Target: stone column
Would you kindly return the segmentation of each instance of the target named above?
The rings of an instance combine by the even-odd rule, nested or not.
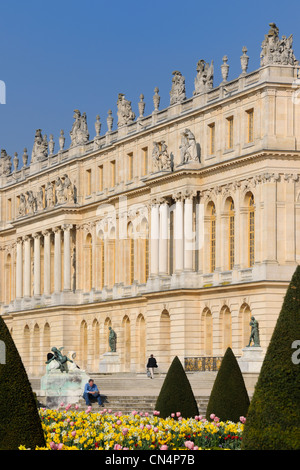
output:
[[[193,256],[195,248],[195,243],[193,229],[193,201],[194,193],[192,192],[186,196],[184,206],[184,271],[193,271]]]
[[[72,225],[63,225],[64,237],[64,290],[71,290],[71,233]]]
[[[31,245],[30,247],[31,241],[31,237],[29,236],[25,236],[24,239],[24,297],[30,297],[31,295]]]
[[[161,204],[159,210],[160,215],[159,232],[159,274],[164,275],[168,274],[168,204],[165,199]]]
[[[175,273],[179,273],[183,271],[184,263],[184,246],[183,239],[184,241],[183,220],[183,201],[181,193],[173,195],[173,199],[176,201],[175,214],[175,228],[174,232],[175,246]]]
[[[40,267],[41,269],[40,250],[40,234],[36,232],[33,236],[34,242],[34,296],[39,296],[41,293],[41,274]]]
[[[16,268],[16,298],[19,299],[22,297],[23,289],[23,255],[22,251],[23,249],[23,245],[22,238],[18,238],[17,241],[17,247]]]
[[[159,208],[158,201],[154,200],[152,204],[151,211],[151,227],[150,250],[150,276],[158,276],[158,269],[159,263],[158,265],[159,255]]]
[[[54,231],[55,236],[54,245],[54,292],[57,293],[61,291],[61,273],[62,269],[61,262],[61,228],[59,227],[55,227],[53,231]]]
[[[44,294],[46,295],[50,295],[51,291],[51,267],[50,269],[51,263],[51,248],[50,241],[51,231],[47,230],[43,232],[44,240]]]

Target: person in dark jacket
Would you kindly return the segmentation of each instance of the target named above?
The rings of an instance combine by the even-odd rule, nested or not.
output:
[[[150,372],[150,376],[152,380],[154,377],[154,368],[157,368],[157,362],[155,358],[154,359],[153,354],[151,354],[148,360],[147,367],[147,368]]]

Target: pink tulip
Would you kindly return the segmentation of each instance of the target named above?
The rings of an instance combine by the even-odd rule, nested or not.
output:
[[[155,433],[158,432],[158,428],[156,427],[154,427],[153,430]]]
[[[180,412],[176,412],[176,416],[178,417],[182,415],[181,414]]]
[[[76,435],[76,431],[75,430],[71,432],[71,434],[74,438]]]
[[[241,416],[240,419],[241,423],[245,423],[246,422],[246,418],[243,416]]]
[[[77,411],[79,407],[80,406],[76,404],[75,407],[75,408]]]
[[[219,419],[216,415],[214,418],[214,422],[216,422],[216,424],[219,420]]]
[[[118,425],[122,424],[122,421],[121,420],[117,420],[116,423]]]
[[[197,421],[199,420],[199,416],[196,415],[194,419]]]
[[[128,428],[123,428],[122,431],[123,435],[125,436],[128,432],[129,431]]]
[[[141,431],[142,430],[144,429],[144,425],[142,423],[140,426]]]
[[[122,450],[122,446],[119,444],[115,444],[114,446],[114,450]]]
[[[171,413],[171,417],[174,418],[175,417],[175,413]]]
[[[160,450],[168,450],[168,446],[166,445],[162,445],[160,448]]]
[[[149,413],[147,412],[145,412],[145,417],[148,417],[149,415]]]
[[[112,410],[110,409],[108,409],[108,413],[111,414],[112,412]]]
[[[194,448],[194,443],[191,441],[185,441],[184,445],[186,445],[184,446],[191,450]]]
[[[211,418],[212,420],[215,418],[215,414],[211,414],[210,416],[210,420]]]
[[[149,431],[152,427],[150,424],[147,424],[146,427]]]
[[[63,444],[61,443],[59,444],[58,445],[57,449],[60,450],[62,450],[63,446]]]

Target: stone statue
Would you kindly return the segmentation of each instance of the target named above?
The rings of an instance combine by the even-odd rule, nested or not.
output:
[[[214,69],[213,62],[212,60],[211,64],[207,63],[203,60],[199,60],[197,64],[197,74],[194,83],[195,86],[194,95],[205,92],[213,88],[213,83]]]
[[[109,345],[111,352],[116,352],[116,334],[112,327],[109,327]]]
[[[185,80],[185,79],[179,71],[174,71],[173,74],[172,83],[172,87],[170,93],[170,105],[171,105],[182,102],[186,99]]]
[[[54,203],[53,184],[52,186],[51,182],[48,182],[46,188],[45,187],[46,200],[46,204],[47,208],[52,207],[53,207]]]
[[[25,194],[21,193],[20,196],[18,211],[18,217],[21,217],[26,215],[26,199]]]
[[[74,186],[71,181],[67,174],[64,174],[63,179],[63,186],[64,200],[68,202],[72,202],[72,204],[75,200]]]
[[[36,200],[34,196],[32,191],[31,190],[26,192],[27,199],[26,204],[26,212],[29,214],[34,214],[34,213],[36,210]]]
[[[251,330],[248,347],[250,347],[251,342],[253,341],[253,347],[260,347],[259,332],[259,325],[256,319],[252,316],[250,322]]]
[[[65,202],[64,191],[63,183],[60,177],[58,177],[55,182],[55,190],[56,204],[62,204]]]
[[[125,95],[119,92],[117,104],[118,109],[117,113],[118,119],[118,127],[124,126],[129,124],[133,122],[135,118],[135,114],[132,110],[131,106],[131,102],[125,99]]]
[[[41,131],[41,129],[37,129],[35,135],[34,143],[32,153],[31,159],[31,163],[35,163],[46,159],[48,155],[48,148],[47,137],[45,134],[44,138]]]
[[[6,150],[2,149],[1,148],[0,161],[0,177],[9,175],[11,172],[12,165],[11,161],[11,157],[8,155],[7,154]]]
[[[44,209],[44,196],[42,187],[40,187],[37,193],[36,198],[36,207],[38,211]]]
[[[199,161],[197,149],[197,147],[194,134],[188,129],[185,129],[181,134],[181,143],[180,147],[181,157],[181,164],[188,163],[186,162],[193,161]]]
[[[291,34],[288,38],[284,35],[280,40],[279,35],[279,29],[275,23],[269,23],[270,29],[263,42],[261,47],[262,49],[260,57],[261,61],[260,63],[261,67],[267,65],[275,64],[280,65],[297,65],[298,63],[294,55],[292,47],[293,40],[293,36]]]
[[[46,362],[47,365],[51,363],[51,362],[56,360],[54,369],[59,369],[62,373],[64,372],[68,372],[68,367],[67,362],[73,363],[73,360],[70,359],[66,356],[61,353],[62,348],[64,347],[59,348],[53,347],[51,350],[53,354]]]
[[[88,142],[89,138],[89,135],[87,126],[87,122],[86,113],[81,114],[79,110],[74,110],[74,117],[75,121],[73,124],[71,132],[70,130],[71,143],[70,147],[73,147],[78,145],[82,145]]]
[[[154,168],[158,171],[171,171],[171,160],[170,156],[168,152],[167,146],[164,140],[160,141],[162,142],[153,142],[153,149],[152,154],[153,164]]]

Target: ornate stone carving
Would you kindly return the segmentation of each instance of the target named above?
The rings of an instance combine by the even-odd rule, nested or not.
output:
[[[65,141],[64,131],[62,129],[60,132],[59,143],[60,147],[60,151],[62,151],[64,149]]]
[[[280,40],[279,35],[279,29],[275,23],[269,23],[270,29],[263,42],[262,43],[262,49],[260,57],[261,61],[260,63],[261,67],[267,65],[275,64],[280,65],[297,65],[298,63],[294,55],[292,47],[293,40],[293,36],[291,34],[288,38],[284,35]]]
[[[54,199],[53,186],[51,182],[48,182],[46,186],[45,191],[46,207],[49,208],[54,206]]]
[[[171,160],[170,156],[168,152],[167,146],[164,140],[160,141],[162,142],[153,142],[153,147],[152,156],[154,169],[157,171],[171,171]]]
[[[54,152],[55,143],[53,137],[52,133],[50,136],[49,145],[49,155],[52,156]]]
[[[87,122],[86,113],[81,114],[79,110],[74,110],[74,116],[73,116],[75,120],[73,124],[72,129],[70,133],[71,140],[71,144],[70,147],[73,147],[78,145],[82,145],[88,142],[89,140],[89,134],[87,126]]]
[[[205,92],[213,88],[213,83],[214,69],[213,62],[212,60],[211,64],[207,63],[203,60],[199,60],[197,64],[197,74],[194,83],[195,87],[194,94],[195,95]]]
[[[36,197],[36,207],[38,211],[43,210],[44,208],[44,198],[43,189],[41,186],[37,192]]]
[[[154,112],[158,112],[159,108],[160,101],[160,97],[158,93],[159,93],[159,89],[157,86],[154,90],[153,102],[154,104]]]
[[[46,159],[48,155],[48,146],[47,137],[46,135],[42,135],[41,129],[37,129],[35,135],[34,143],[31,158],[31,163],[35,163]]]
[[[20,197],[18,211],[18,217],[21,217],[26,215],[26,198],[24,194],[22,193],[21,192]]]
[[[2,149],[1,148],[0,161],[0,177],[9,175],[11,172],[12,165],[11,161],[11,157],[8,155],[7,154],[6,150]]]
[[[27,199],[26,200],[26,213],[30,215],[34,214],[34,213],[36,210],[36,199],[34,196],[32,191],[30,190],[26,192]]]
[[[179,71],[174,71],[173,74],[172,83],[172,87],[170,93],[170,105],[172,105],[184,101],[186,98],[185,79]]]
[[[241,75],[245,75],[247,71],[248,67],[249,57],[247,54],[247,47],[244,46],[242,49],[243,54],[240,58],[241,63],[242,73]]]
[[[221,72],[223,80],[223,83],[227,82],[228,75],[229,71],[229,64],[227,63],[228,61],[228,57],[225,55],[222,60],[223,60],[223,64],[221,66]]]
[[[187,163],[190,161],[197,161],[199,162],[198,152],[197,151],[197,147],[194,134],[188,129],[186,128],[185,130],[181,132],[181,144],[179,148],[180,148],[181,158],[181,164]]]
[[[117,104],[118,109],[117,113],[118,119],[118,127],[124,126],[129,124],[133,122],[135,118],[135,114],[132,110],[131,106],[131,102],[125,99],[125,95],[119,92]]]

